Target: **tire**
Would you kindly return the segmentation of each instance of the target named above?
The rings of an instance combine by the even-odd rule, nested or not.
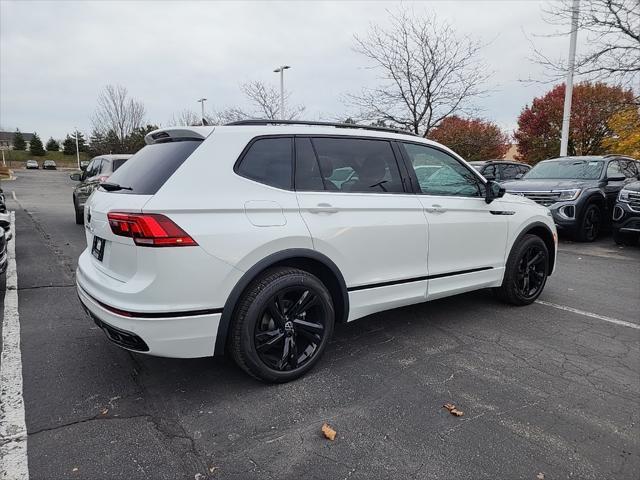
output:
[[[601,208],[596,203],[588,204],[581,218],[580,224],[576,233],[576,240],[582,242],[592,242],[596,240],[601,230],[603,217]]]
[[[549,268],[549,254],[545,242],[539,237],[528,233],[512,247],[506,266],[502,286],[493,290],[499,298],[509,304],[520,306],[529,305],[537,299],[543,290],[547,279]]]
[[[619,245],[629,246],[633,246],[638,243],[640,236],[639,234],[637,234],[626,232],[621,232],[618,230],[613,230],[613,238],[616,244]]]
[[[84,223],[84,212],[78,208],[74,197],[74,202],[75,219],[75,223],[79,225],[85,224]]]
[[[335,317],[332,299],[326,287],[317,277],[305,271],[289,267],[269,269],[250,284],[241,297],[237,305],[230,334],[229,345],[232,356],[240,368],[257,379],[270,383],[284,383],[302,376],[319,361],[333,332]],[[296,308],[294,315],[289,315]]]

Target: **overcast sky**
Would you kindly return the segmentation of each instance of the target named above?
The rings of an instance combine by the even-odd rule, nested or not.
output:
[[[199,110],[198,98],[207,97],[207,109],[247,104],[239,89],[240,83],[255,80],[277,84],[279,76],[271,71],[282,63],[293,66],[285,74],[285,87],[292,92],[291,102],[306,104],[308,119],[332,119],[350,114],[342,99],[344,94],[378,82],[366,59],[352,50],[354,34],[365,34],[371,22],[385,24],[388,18],[387,9],[398,9],[399,2],[312,2],[114,1],[0,1],[0,128],[38,133],[42,138],[60,138],[77,126],[88,135],[91,128],[90,117],[95,108],[97,95],[107,83],[121,84],[146,105],[148,122],[166,125],[173,115],[185,109]],[[522,107],[551,87],[518,81],[529,77],[542,78],[541,68],[528,60],[532,53],[528,37],[550,33],[557,28],[544,23],[542,9],[546,2],[528,1],[453,1],[405,2],[418,14],[429,11],[453,25],[460,35],[471,35],[489,44],[481,53],[490,71],[495,71],[487,86],[493,92],[477,102],[481,116],[494,121],[511,132]],[[566,57],[568,38],[535,39],[537,47],[552,57]]]

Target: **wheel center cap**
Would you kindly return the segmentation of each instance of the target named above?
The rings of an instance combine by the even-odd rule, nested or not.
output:
[[[291,334],[294,332],[294,328],[293,323],[292,321],[286,321],[284,325],[285,333],[290,335]]]

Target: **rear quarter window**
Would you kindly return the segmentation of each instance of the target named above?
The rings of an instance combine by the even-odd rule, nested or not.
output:
[[[260,138],[254,141],[245,152],[236,168],[236,173],[251,180],[281,189],[291,189],[292,183],[292,138],[287,137]]]
[[[173,174],[198,147],[203,142],[200,140],[181,140],[148,145],[143,148],[125,162],[109,179],[109,183],[115,183],[132,190],[120,190],[116,193],[150,195],[155,194]]]

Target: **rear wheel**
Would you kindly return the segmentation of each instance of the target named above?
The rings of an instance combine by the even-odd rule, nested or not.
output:
[[[548,274],[549,262],[549,254],[546,245],[542,239],[535,235],[527,234],[513,247],[508,259],[502,286],[494,290],[498,297],[504,301],[518,306],[532,304],[538,297],[544,288]]]
[[[230,346],[233,358],[240,367],[251,375],[265,382],[283,383],[302,376],[318,362],[333,331],[335,314],[331,297],[323,283],[315,276],[305,271],[293,268],[283,267],[267,271],[252,283],[244,293],[239,302],[231,331]]]
[[[583,242],[592,242],[596,240],[600,232],[602,223],[602,212],[599,206],[593,203],[588,205],[583,215],[577,232],[576,233],[576,240]]]

